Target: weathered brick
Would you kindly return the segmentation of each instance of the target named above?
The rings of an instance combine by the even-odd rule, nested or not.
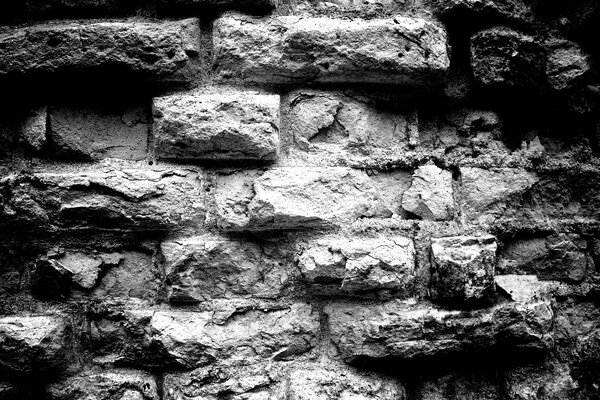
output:
[[[261,175],[255,172],[221,175],[217,183],[216,198],[219,227],[225,230],[272,230],[328,227],[351,223],[363,218],[389,218],[399,213],[399,191],[405,186],[404,181],[410,179],[404,173],[380,174],[371,178],[363,172],[347,168],[273,168]]]
[[[471,39],[471,63],[475,80],[483,85],[498,88],[524,88],[529,89],[542,87],[545,83],[546,63],[546,48],[532,36],[506,28],[493,28],[475,34]]]
[[[544,301],[529,303],[505,303],[489,309],[468,312],[448,311],[425,306],[411,306],[396,300],[379,305],[363,305],[335,303],[326,307],[332,339],[340,351],[342,358],[349,362],[355,362],[392,357],[402,359],[419,359],[467,351],[491,349],[495,347],[522,349],[548,349],[552,344],[553,339],[551,331],[553,319],[553,312],[549,302]]]
[[[500,253],[498,259],[498,270],[505,274],[534,274],[544,280],[557,280],[576,283],[583,281],[594,268],[592,259],[588,251],[588,245],[586,240],[577,234],[569,234],[561,233],[544,237],[516,240],[507,242]]]
[[[344,399],[384,400],[403,399],[406,395],[404,389],[397,379],[376,374],[336,365],[327,364],[322,366],[314,365],[301,366],[290,373],[287,400],[300,400],[321,399],[325,400]]]
[[[539,179],[536,174],[522,169],[502,168],[492,168],[488,169],[469,167],[460,168],[462,180],[461,195],[463,210],[469,218],[475,218],[478,216],[485,218],[494,218],[502,215],[504,210],[512,205],[510,202],[513,197],[521,195],[531,188]]]
[[[157,148],[156,153],[159,158],[170,159],[214,159],[223,160],[234,159],[271,160],[276,158],[279,141],[279,95],[267,95],[236,93],[234,94],[188,95],[177,95],[155,98],[153,102],[154,123],[153,128]]]
[[[199,302],[216,298],[230,298],[234,296],[251,296],[257,298],[277,298],[290,285],[288,272],[285,267],[284,260],[276,258],[277,248],[251,241],[236,241],[223,238],[197,237],[189,237],[161,243],[161,248],[165,261],[164,269],[166,274],[168,295],[171,302]]]
[[[49,147],[51,153],[62,158],[91,159],[99,159],[107,157],[134,160],[143,160],[147,154],[148,130],[148,116],[142,105],[127,107],[81,107],[55,106],[49,108],[49,130],[46,134],[51,143]]]
[[[42,106],[31,110],[21,125],[21,134],[26,143],[34,149],[40,151],[47,142],[47,119],[48,115],[46,106]]]
[[[276,310],[250,310],[236,313],[235,308],[229,310],[228,317],[223,319],[217,319],[215,311],[192,312],[148,309],[127,311],[116,317],[92,317],[92,338],[97,356],[96,361],[138,366],[155,367],[175,366],[193,368],[229,359],[271,359],[279,360],[307,352],[315,345],[319,329],[319,317],[309,304],[296,303],[287,308]]]
[[[434,292],[433,296],[438,300],[459,303],[479,301],[489,298],[495,292],[494,280],[497,245],[494,236],[462,236],[438,238],[432,238],[432,244],[431,248]]]
[[[256,82],[294,84],[306,81],[329,82],[360,82],[423,85],[440,83],[449,66],[445,31],[441,26],[423,19],[399,16],[393,19],[363,20],[357,19],[349,21],[339,19],[307,18],[293,16],[259,19],[233,14],[224,16],[216,21],[214,26],[215,66],[220,78]]]
[[[199,52],[199,24],[197,18],[171,22],[112,22],[40,24],[22,28],[6,29],[0,34],[0,76],[8,74],[50,73],[59,71],[86,70],[98,69],[104,67],[119,67],[125,71],[138,73],[143,76],[177,80],[186,80],[191,78],[190,73],[196,68],[194,65]]]
[[[97,170],[74,172],[48,172],[29,175],[10,175],[3,182],[9,191],[9,204],[4,208],[5,224],[21,224],[22,229],[30,228],[51,230],[74,229],[145,230],[162,230],[168,228],[199,227],[204,219],[204,192],[202,188],[202,177],[196,172],[181,170],[140,170],[128,169],[116,170],[108,168]]]
[[[298,267],[305,281],[317,287],[317,292],[322,292],[324,287],[351,293],[383,290],[406,295],[413,285],[416,273],[415,268],[415,252],[412,240],[402,237],[391,237],[389,238],[321,239],[312,245],[299,256]]]
[[[69,328],[65,320],[59,316],[7,316],[0,319],[0,369],[14,373],[28,373],[59,368],[65,364],[68,347],[68,340]]]
[[[451,219],[455,213],[455,209],[453,193],[453,181],[451,172],[442,169],[432,164],[428,164],[420,167],[414,172],[411,187],[403,194],[402,201],[402,206],[405,210],[417,215],[424,219],[443,220]]]
[[[392,159],[408,148],[410,131],[418,128],[414,110],[408,110],[401,106],[392,104],[384,108],[365,98],[341,93],[302,89],[291,93],[285,98],[284,111],[286,118],[284,132],[290,144],[289,153],[286,160],[289,164],[298,163],[313,165],[352,165],[371,160]]]
[[[246,363],[237,361],[213,364],[188,372],[166,373],[164,381],[164,395],[167,400],[217,399],[224,393],[238,398],[265,399],[311,400],[359,399],[364,400],[387,400],[404,399],[405,389],[397,379],[372,372],[361,371],[338,362],[265,361]]]
[[[147,372],[125,369],[114,369],[100,372],[90,371],[85,371],[50,384],[46,389],[46,393],[49,399],[54,400],[75,400],[85,398],[92,398],[98,400],[109,400],[114,399],[115,392],[120,395],[119,399],[126,400],[158,400],[159,398],[156,381],[153,375]]]

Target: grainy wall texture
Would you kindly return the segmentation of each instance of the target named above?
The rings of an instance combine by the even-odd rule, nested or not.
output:
[[[600,246],[600,4],[593,0],[14,0],[0,2],[0,400],[592,400],[600,397]]]

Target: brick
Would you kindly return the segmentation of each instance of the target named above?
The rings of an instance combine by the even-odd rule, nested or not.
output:
[[[331,287],[335,290],[352,293],[367,291],[375,291],[384,290],[406,296],[414,283],[416,273],[415,268],[415,250],[412,240],[402,237],[389,237],[391,238],[321,239],[313,244],[298,257],[298,267],[305,281],[316,288],[317,292],[323,293],[323,287]]]
[[[31,109],[21,126],[21,134],[26,143],[34,149],[40,151],[47,142],[47,118],[48,114],[46,105],[32,110]]]
[[[359,19],[349,20],[289,16],[259,19],[233,14],[219,18],[215,23],[213,36],[216,71],[220,78],[253,82],[288,84],[295,84],[308,81],[327,82],[359,82],[418,85],[429,85],[441,82],[449,66],[445,31],[438,24],[418,18],[400,17],[392,19],[363,20]]]
[[[191,312],[164,310],[131,310],[114,317],[92,317],[92,339],[96,355],[96,362],[163,368],[167,366],[193,368],[229,359],[262,360],[270,359],[283,360],[293,356],[305,353],[315,346],[319,329],[319,315],[309,304],[295,303],[289,307],[277,310],[258,310],[254,309],[236,312],[235,308],[230,310],[227,319],[217,319],[214,311]]]
[[[434,292],[434,299],[459,304],[476,302],[488,299],[495,293],[494,276],[495,272],[497,244],[494,237],[490,235],[484,236],[461,236],[437,238],[432,238],[431,254]]]
[[[455,213],[455,209],[453,193],[453,181],[451,172],[442,169],[432,164],[421,166],[413,173],[413,180],[409,189],[403,194],[402,201],[402,206],[405,210],[417,215],[424,219],[439,220],[445,220],[452,219]]]
[[[155,98],[153,102],[154,123],[153,128],[157,148],[156,153],[159,158],[170,159],[185,159],[194,160],[198,159],[235,160],[272,160],[276,158],[279,141],[279,96],[236,93],[221,95],[177,95]]]
[[[549,50],[546,72],[550,86],[557,91],[563,91],[573,87],[590,71],[591,67],[590,56],[583,51],[576,43],[564,40],[554,40],[548,42]]]
[[[10,175],[3,182],[10,192],[10,205],[4,208],[5,224],[19,224],[21,229],[63,230],[68,229],[93,229],[127,231],[148,231],[200,226],[204,218],[204,191],[202,187],[202,178],[198,173],[184,170],[143,170],[129,169],[115,170],[107,168],[77,172],[53,172],[35,173],[31,175]]]
[[[384,108],[365,98],[334,92],[302,89],[293,92],[285,98],[284,111],[286,116],[285,131],[288,140],[291,144],[287,161],[313,165],[349,165],[374,160],[397,157],[398,153],[408,150],[410,129],[419,129],[413,117],[415,112],[393,104]]]
[[[171,302],[200,302],[216,298],[230,298],[236,296],[260,298],[275,298],[280,296],[290,284],[288,272],[285,267],[285,259],[278,258],[276,248],[251,241],[238,241],[206,237],[188,237],[161,243],[161,250],[165,261],[164,268],[166,273],[168,297]]]
[[[147,113],[142,105],[127,107],[111,107],[107,108],[97,107],[68,107],[56,106],[49,109],[49,129],[47,135],[51,141],[50,150],[52,154],[61,158],[88,159],[116,158],[131,160],[141,160],[146,158],[149,126]]]
[[[512,88],[529,89],[542,87],[545,83],[546,48],[532,36],[506,28],[493,28],[476,33],[471,39],[471,64],[475,80],[482,85],[497,88]]]
[[[363,172],[347,168],[273,168],[262,174],[253,172],[222,175],[218,178],[216,194],[218,225],[222,230],[237,231],[250,231],[329,227],[350,224],[360,219],[374,219],[389,218],[400,212],[399,207],[398,191],[404,187],[404,181],[410,179],[402,173],[382,174],[371,178]]]
[[[383,400],[402,399],[406,396],[404,388],[396,379],[379,374],[366,372],[336,365],[329,364],[321,366],[315,365],[302,366],[290,372],[287,400],[299,400],[322,399],[327,400],[340,399]]]
[[[574,283],[581,283],[595,267],[588,249],[587,241],[578,234],[559,233],[543,237],[508,241],[503,248],[498,257],[498,270],[505,274],[534,274],[543,280],[556,280]]]
[[[46,389],[46,394],[50,400],[74,400],[87,397],[99,400],[109,400],[113,398],[115,393],[120,393],[123,400],[139,400],[143,399],[152,400],[159,400],[159,397],[155,378],[150,373],[146,372],[127,369],[111,369],[103,372],[83,371],[76,375],[70,376],[59,381],[50,384]]]
[[[361,305],[342,303],[334,303],[326,307],[325,311],[329,318],[329,325],[332,339],[346,362],[357,362],[389,358],[404,359],[421,359],[478,350],[489,350],[494,348],[547,350],[553,345],[552,328],[553,312],[549,302],[543,301],[528,303],[507,303],[488,309],[466,312],[441,310],[425,305],[410,305],[397,300],[393,300],[380,305]]]
[[[539,179],[535,173],[516,168],[493,168],[487,169],[471,167],[460,167],[462,180],[461,197],[464,211],[468,217],[474,217],[487,213],[484,217],[489,218],[497,217],[503,215],[503,210],[510,207],[512,198],[522,195],[536,184]]]
[[[73,22],[50,24],[41,24],[7,30],[0,34],[0,76],[8,74],[15,75],[22,74],[64,72],[78,70],[97,70],[103,67],[118,67],[128,72],[133,72],[147,77],[162,78],[166,80],[188,80],[192,71],[199,52],[199,24],[197,18],[178,21],[168,22],[117,22],[79,23]]]
[[[0,369],[12,373],[29,373],[56,369],[64,366],[68,350],[68,344],[69,328],[66,322],[61,316],[9,316],[0,318]]]

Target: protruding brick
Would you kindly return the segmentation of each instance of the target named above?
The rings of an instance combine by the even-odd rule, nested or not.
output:
[[[101,318],[93,318],[92,327],[92,337],[98,357],[96,361],[150,367],[174,366],[192,368],[229,359],[261,360],[266,359],[282,360],[308,351],[315,345],[319,331],[319,316],[310,305],[303,303],[295,303],[289,307],[275,310],[250,310],[236,313],[236,308],[230,309],[227,318],[216,319],[216,311],[191,312],[163,310],[136,310],[128,311],[117,317]]]
[[[335,303],[326,307],[324,311],[328,314],[331,337],[345,361],[354,362],[392,357],[402,359],[419,359],[469,351],[489,349],[495,347],[519,349],[548,349],[554,344],[551,331],[553,320],[553,312],[549,302],[543,301],[523,304],[519,303],[505,303],[490,309],[467,312],[441,310],[426,306],[412,306],[396,300],[379,305],[363,305]]]
[[[250,241],[240,241],[203,237],[190,237],[162,243],[161,248],[165,261],[168,295],[171,302],[199,302],[216,298],[229,298],[235,296],[251,296],[257,298],[274,298],[279,296],[289,284],[289,277],[285,267],[274,255],[273,247],[267,252],[260,244]]]
[[[236,159],[243,160],[271,160],[276,158],[279,141],[279,95],[265,95],[237,93],[220,95],[177,95],[155,98],[153,102],[154,123],[153,129],[157,144],[157,157],[167,159],[205,159],[228,160]]]
[[[9,316],[0,318],[0,369],[15,373],[28,373],[59,368],[64,365],[68,344],[68,324],[59,316]]]
[[[414,173],[411,187],[403,194],[402,201],[402,206],[405,210],[417,215],[424,219],[441,220],[451,219],[455,213],[455,209],[453,193],[453,182],[451,172],[442,169],[432,164],[419,167]]]
[[[458,303],[471,302],[484,300],[492,295],[495,288],[494,279],[497,243],[492,235],[478,237],[470,236],[462,236],[439,238],[433,238],[431,250],[434,287],[434,296],[437,300]]]
[[[46,106],[42,106],[30,111],[25,120],[21,126],[21,133],[23,138],[28,145],[39,152],[47,142],[47,121],[48,115]]]
[[[304,279],[310,284],[319,287],[318,292],[322,291],[321,287],[331,287],[335,289],[353,293],[357,292],[385,290],[406,295],[414,282],[416,273],[415,268],[415,252],[412,240],[402,237],[393,237],[389,238],[323,239],[318,241],[301,254],[298,260],[298,267]]]
[[[204,217],[204,191],[202,187],[202,179],[197,172],[181,170],[166,170],[103,169],[79,172],[56,172],[36,173],[29,176],[23,175],[11,175],[3,181],[10,192],[10,206],[4,208],[4,223],[19,224],[21,228],[56,230],[69,229],[152,230],[174,229],[189,226],[197,227],[202,224]]]
[[[257,173],[241,173],[220,176],[217,184],[216,197],[219,228],[236,231],[248,230],[273,230],[328,227],[351,223],[363,218],[390,218],[399,211],[398,191],[404,187],[402,183],[405,176],[401,174],[381,174],[372,178],[363,172],[347,168],[273,168],[261,175]]]
[[[417,85],[429,85],[441,82],[449,66],[445,31],[441,26],[423,19],[399,16],[392,19],[363,20],[359,19],[350,20],[319,18],[308,18],[292,16],[258,19],[240,15],[231,14],[218,19],[214,26],[215,66],[220,78],[252,82],[294,84],[307,81],[328,82],[360,82]]]
[[[4,31],[0,36],[0,75],[63,72],[78,70],[91,70],[106,67],[119,67],[126,71],[137,73],[142,76],[178,80],[187,80],[191,78],[190,73],[196,68],[194,65],[199,52],[199,23],[196,18],[170,22],[112,22],[41,24]]]

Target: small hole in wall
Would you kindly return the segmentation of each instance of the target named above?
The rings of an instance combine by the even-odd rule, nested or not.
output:
[[[406,46],[405,44],[405,50],[406,52],[410,52],[411,48],[411,46],[407,44]]]
[[[56,37],[51,37],[47,40],[46,44],[51,47],[55,47],[56,46],[60,43],[60,39]]]
[[[405,55],[402,53],[398,53],[398,57],[401,58]]]
[[[155,163],[152,161],[148,161],[149,166],[150,165],[153,165]]]

